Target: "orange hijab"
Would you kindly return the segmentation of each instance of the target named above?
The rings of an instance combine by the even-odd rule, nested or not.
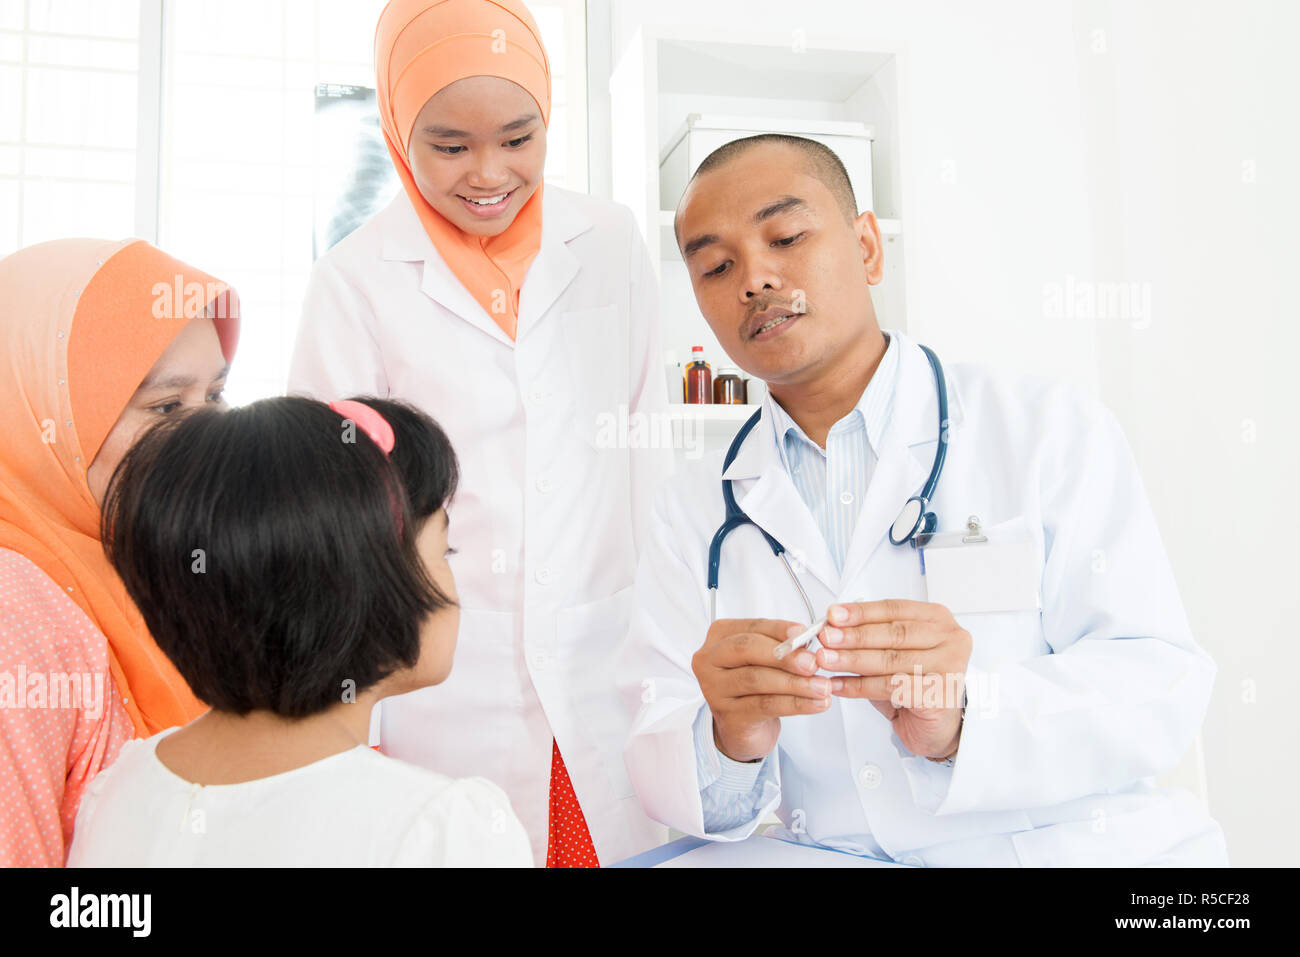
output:
[[[237,296],[230,287],[139,240],[66,239],[36,244],[0,260],[0,336],[5,358],[0,367],[0,406],[7,426],[0,450],[0,546],[19,552],[39,567],[85,612],[107,639],[111,672],[139,738],[185,722],[206,710],[153,641],[142,619],[104,555],[99,536],[100,510],[87,484],[87,469],[144,377],[188,321],[206,310],[214,319],[226,360],[233,356],[239,329]]]
[[[399,177],[429,237],[454,274],[509,337],[514,339],[518,315],[519,292],[525,273],[540,248],[542,223],[542,183],[502,234],[485,238],[465,233],[436,211],[417,190],[407,158],[407,149],[416,118],[431,97],[455,81],[472,76],[493,76],[510,80],[529,92],[538,104],[545,125],[549,124],[551,97],[549,62],[536,24],[521,0],[391,0],[380,16],[375,39],[378,109],[386,143]],[[494,311],[493,291],[505,287],[505,313]]]

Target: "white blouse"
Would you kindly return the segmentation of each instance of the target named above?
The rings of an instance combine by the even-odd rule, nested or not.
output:
[[[184,780],[161,763],[155,752],[157,742],[177,729],[173,728],[147,739],[127,742],[115,763],[96,777],[87,789],[78,812],[68,865],[76,867],[437,866],[533,866],[529,841],[503,790],[484,778],[453,779],[358,746],[286,772],[243,783],[205,786]]]

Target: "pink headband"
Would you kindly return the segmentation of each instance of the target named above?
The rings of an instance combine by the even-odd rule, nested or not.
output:
[[[344,399],[331,402],[329,407],[362,429],[386,455],[390,454],[395,444],[395,435],[391,426],[379,412],[370,406],[357,401]]]
[[[331,402],[328,407],[343,416],[345,421],[350,421],[360,427],[383,452],[389,456],[395,444],[395,435],[391,426],[379,412],[370,406],[357,401],[344,399]],[[402,531],[402,506],[394,489],[390,488],[390,498],[399,536]]]

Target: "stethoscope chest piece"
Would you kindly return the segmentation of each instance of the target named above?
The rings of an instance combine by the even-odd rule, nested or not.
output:
[[[917,546],[916,537],[931,534],[937,528],[937,517],[926,508],[934,496],[946,456],[948,444],[948,410],[946,382],[941,364],[936,354],[926,346],[920,345],[932,369],[936,385],[938,413],[938,439],[934,461],[927,479],[919,494],[908,499],[888,532],[891,543],[897,546],[909,542]],[[711,617],[716,620],[716,598],[718,589],[722,543],[731,531],[744,524],[754,524],[762,534],[773,554],[782,561],[808,611],[810,621],[816,619],[811,604],[786,556],[784,547],[773,536],[753,522],[738,505],[731,488],[731,480],[722,478],[722,489],[725,511],[724,521],[711,540],[708,555],[708,572],[707,585],[711,598]],[[761,408],[751,416],[735,435],[724,459],[723,475],[736,458],[742,444],[761,417]]]
[[[934,513],[926,511],[927,500],[919,495],[908,499],[889,531],[889,537],[892,544],[901,545],[909,541],[915,542],[915,536],[932,533],[938,524]]]

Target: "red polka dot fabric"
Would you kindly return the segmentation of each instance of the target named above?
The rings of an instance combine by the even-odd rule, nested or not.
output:
[[[556,741],[553,740],[553,750],[549,797],[547,868],[573,867],[596,868],[600,866],[581,807],[578,802]]]

